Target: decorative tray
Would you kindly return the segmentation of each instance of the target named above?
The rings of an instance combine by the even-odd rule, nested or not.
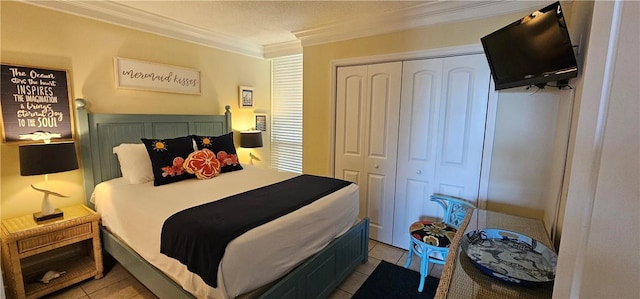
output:
[[[522,285],[530,285],[554,281],[557,261],[557,254],[553,251],[538,241],[522,234],[506,230],[489,228],[468,232],[461,240],[461,247],[475,266],[488,275],[507,282]]]

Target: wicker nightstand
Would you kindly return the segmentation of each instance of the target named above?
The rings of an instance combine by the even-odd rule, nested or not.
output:
[[[102,277],[103,269],[99,227],[100,215],[83,205],[76,205],[60,209],[64,212],[64,218],[41,223],[36,223],[31,215],[2,220],[0,235],[2,242],[2,262],[9,296],[17,298],[36,298],[63,288],[92,277],[97,279]],[[65,271],[64,274],[46,284],[39,281],[48,270]]]

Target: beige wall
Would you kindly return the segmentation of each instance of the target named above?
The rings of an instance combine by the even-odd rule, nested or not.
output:
[[[255,109],[267,113],[270,109],[270,61],[236,54],[180,41],[50,10],[19,2],[1,1],[1,63],[67,69],[70,80],[70,98],[86,98],[89,111],[101,113],[222,114],[226,105],[231,105],[234,131],[247,129],[253,126],[253,110],[238,108],[238,85],[246,85],[255,87]],[[112,58],[116,56],[192,68],[200,70],[202,91],[201,95],[189,95],[120,89],[115,88]],[[29,184],[41,182],[42,176],[20,177],[19,172],[17,145],[3,143],[0,148],[2,153],[1,162],[0,190],[1,216],[5,218],[33,212],[40,209],[41,194],[29,188]],[[81,170],[49,175],[49,181],[64,193],[71,195],[68,199],[54,199],[56,205],[61,206],[84,202]],[[255,150],[260,157],[267,157],[269,135],[265,133],[265,147]],[[248,150],[238,149],[241,161],[248,161]],[[255,164],[268,165],[268,157]]]

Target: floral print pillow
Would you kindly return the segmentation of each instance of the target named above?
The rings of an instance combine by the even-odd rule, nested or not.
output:
[[[193,138],[196,143],[198,150],[208,149],[214,153],[221,164],[221,169],[220,173],[231,172],[231,171],[242,170],[243,168],[239,162],[235,147],[233,140],[233,132],[219,136],[204,136],[194,135]]]
[[[151,139],[141,138],[149,155],[154,176],[154,186],[159,186],[195,177],[195,175],[186,171],[184,167],[184,163],[186,159],[194,150],[193,140],[191,136],[187,136],[169,139]]]
[[[207,149],[203,149],[194,152],[190,154],[184,162],[183,167],[186,172],[193,174],[199,179],[209,179],[215,177],[220,174],[222,164],[215,154],[211,151]]]

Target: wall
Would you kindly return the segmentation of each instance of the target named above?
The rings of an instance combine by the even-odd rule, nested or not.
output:
[[[566,204],[566,196],[569,180],[572,152],[567,150],[570,146],[570,134],[575,134],[579,112],[579,108],[584,88],[584,68],[590,33],[594,1],[579,1],[573,3],[568,26],[570,31],[572,43],[577,46],[576,51],[576,57],[579,67],[579,77],[572,80],[573,90],[567,98],[560,101],[558,116],[556,141],[556,158],[561,157],[554,165],[553,175],[549,177],[550,183],[548,198],[544,220],[548,228],[552,227],[555,222],[555,227],[551,233],[557,249],[561,238]]]
[[[563,140],[556,140],[558,125],[567,123],[558,115],[561,102],[570,100],[566,98],[571,92],[567,90],[560,90],[548,87],[541,90],[534,88],[527,90],[523,87],[503,90],[499,94],[488,193],[487,209],[535,218],[543,219],[547,201],[552,199],[553,194],[549,194],[551,181],[549,179],[554,168],[554,162],[558,163],[560,159],[554,159],[556,142],[560,142],[566,147],[567,137]],[[559,183],[562,178],[555,178]]]
[[[570,92],[546,89],[534,94],[534,89],[517,88],[499,92],[493,156],[490,176],[488,209],[542,219],[549,197],[548,190],[551,185],[548,172],[552,169],[558,169],[557,163],[562,159],[557,158],[557,145],[556,137],[558,130],[555,124],[566,124],[567,115],[559,115],[560,105]],[[340,59],[381,55],[468,45],[479,45],[480,38],[522,17],[527,11],[494,17],[442,25],[436,25],[421,29],[308,47],[304,47],[304,143],[303,147],[304,163],[304,172],[325,175],[331,175],[332,127],[331,62]],[[565,5],[565,14],[570,15],[571,5]],[[566,144],[566,138],[559,142]]]
[[[231,105],[233,116],[232,122],[234,131],[247,129],[253,126],[253,110],[238,108],[238,85],[254,86],[255,108],[261,112],[270,112],[270,61],[236,54],[180,41],[42,8],[19,2],[1,1],[1,59],[4,63],[66,69],[70,80],[70,98],[86,98],[90,111],[97,113],[222,114],[226,105]],[[116,56],[198,69],[201,73],[202,95],[189,95],[120,89],[115,88],[112,58]],[[23,177],[19,175],[18,152],[16,144],[1,144],[0,149],[2,153],[0,178],[1,218],[12,217],[40,210],[41,194],[29,188],[29,184],[42,182],[42,176]],[[57,207],[84,202],[81,170],[49,175],[49,180],[63,192],[72,196],[67,199],[54,198]],[[263,160],[255,164],[261,166],[268,165],[269,134],[264,134],[265,147],[253,150]],[[248,161],[249,150],[238,148],[240,161]]]
[[[640,298],[640,233],[640,216],[640,190],[638,183],[640,176],[640,89],[638,85],[640,81],[640,37],[638,33],[640,22],[637,17],[640,12],[640,3],[635,1],[595,1],[583,78],[583,90],[577,96],[579,103],[577,111],[576,131],[571,140],[570,176],[554,291],[554,298]]]

